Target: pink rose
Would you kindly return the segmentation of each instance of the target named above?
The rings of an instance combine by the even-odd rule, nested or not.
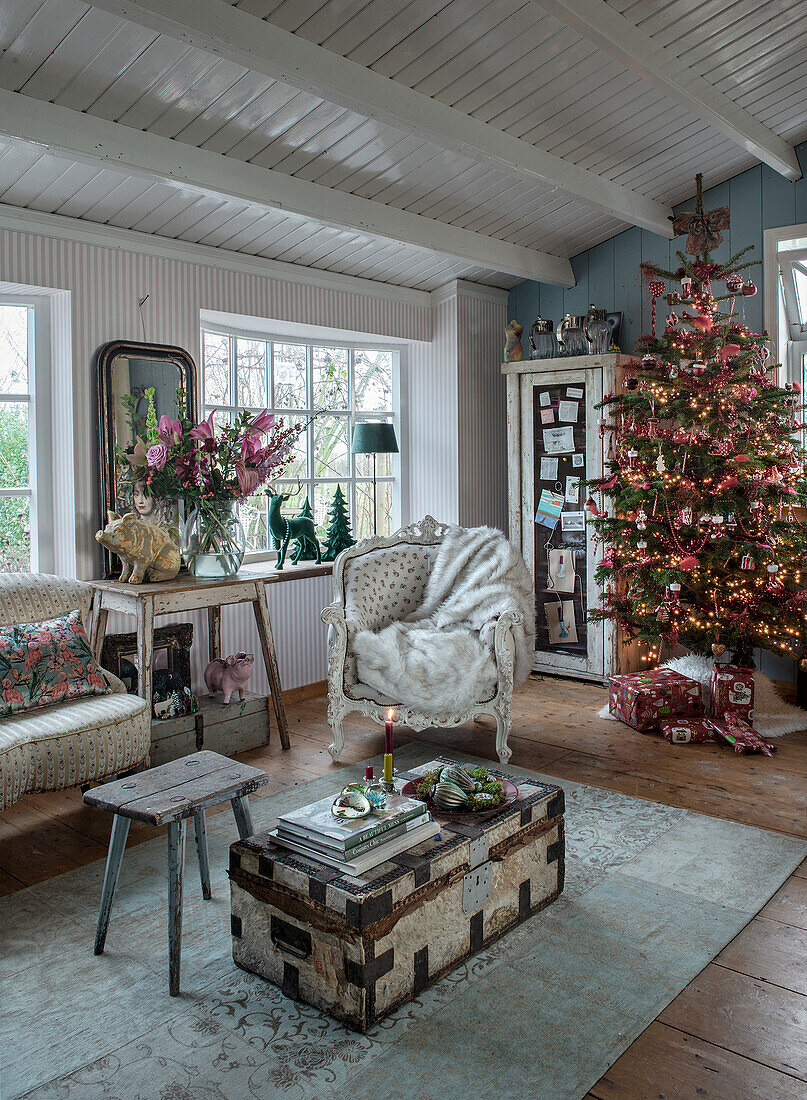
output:
[[[168,448],[165,443],[160,442],[153,445],[149,448],[146,457],[149,466],[154,468],[160,470],[164,467],[168,457]]]

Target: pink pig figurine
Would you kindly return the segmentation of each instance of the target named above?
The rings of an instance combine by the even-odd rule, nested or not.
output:
[[[216,658],[207,665],[204,674],[205,683],[210,697],[218,690],[223,690],[223,704],[228,704],[233,693],[238,692],[240,700],[244,700],[244,686],[253,672],[254,657],[252,653],[239,652],[226,658]]]

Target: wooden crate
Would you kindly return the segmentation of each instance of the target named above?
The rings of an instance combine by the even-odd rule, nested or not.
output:
[[[260,834],[232,844],[230,865],[233,953],[236,964],[277,984],[289,996],[317,1006],[361,1032],[447,972],[555,900],[564,886],[564,794],[560,787],[494,771],[519,786],[518,800],[483,821],[445,820],[439,835],[396,856],[360,877],[345,877],[336,869],[274,845],[268,834]],[[441,757],[416,770],[421,773],[453,761]]]
[[[255,748],[268,743],[270,734],[269,700],[267,696],[246,692],[243,703],[233,699],[227,706],[220,701],[220,694],[212,700],[200,696],[198,710],[195,715],[162,720],[152,719],[151,767],[185,756],[204,748],[229,756],[248,749]]]

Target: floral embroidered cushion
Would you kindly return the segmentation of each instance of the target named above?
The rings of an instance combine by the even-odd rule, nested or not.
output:
[[[19,712],[36,709],[77,698],[109,694],[110,690],[93,656],[82,624],[80,610],[75,610],[66,615],[44,622],[12,625],[0,628],[0,718]]]

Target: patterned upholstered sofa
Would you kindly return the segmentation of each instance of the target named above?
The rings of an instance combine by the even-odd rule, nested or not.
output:
[[[68,702],[0,719],[0,812],[28,793],[66,789],[148,764],[150,745],[150,717],[145,700],[126,693],[122,681],[104,671],[113,693]],[[84,626],[88,627],[92,587],[81,581],[44,574],[0,573],[0,626],[43,621],[80,609]]]
[[[335,761],[344,747],[343,720],[348,713],[359,712],[383,724],[389,707],[395,711],[396,721],[415,730],[461,725],[486,713],[496,720],[496,751],[501,763],[506,763],[513,754],[507,743],[511,727],[515,644],[512,633],[512,624],[523,621],[519,613],[505,609],[497,618],[492,642],[498,681],[492,694],[478,698],[473,707],[465,713],[427,714],[407,704],[407,700],[382,697],[370,686],[358,681],[355,657],[351,650],[351,639],[360,628],[378,631],[413,612],[423,601],[431,567],[448,526],[429,516],[389,536],[366,539],[339,554],[334,564],[334,602],[322,611],[322,620],[329,625],[328,718],[334,739],[328,749]]]

